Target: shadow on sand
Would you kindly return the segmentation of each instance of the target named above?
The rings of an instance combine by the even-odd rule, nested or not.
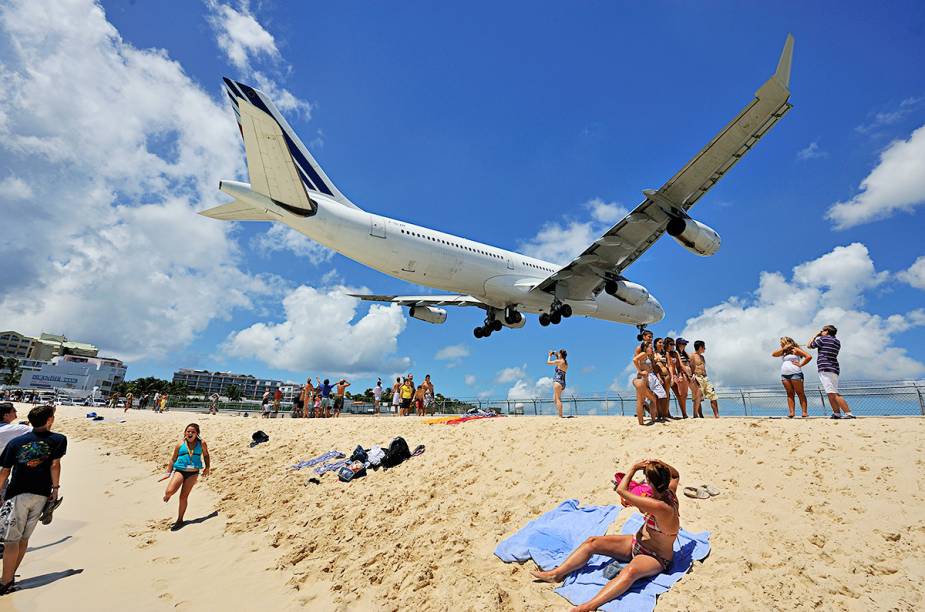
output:
[[[218,516],[218,511],[214,511],[207,515],[194,519],[184,521],[184,526],[189,525],[202,523],[210,519],[214,518]]]
[[[69,569],[64,571],[53,572],[37,576],[30,577],[16,583],[17,590],[23,590],[45,586],[64,578],[82,573],[84,569]]]
[[[64,542],[72,537],[71,535],[67,535],[56,541],[50,543],[35,547],[30,547],[27,549],[27,553],[31,553],[40,550],[57,545]]]

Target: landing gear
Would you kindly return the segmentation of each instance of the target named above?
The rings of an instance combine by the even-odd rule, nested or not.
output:
[[[545,327],[551,324],[558,325],[563,318],[568,318],[573,314],[572,307],[567,304],[563,304],[557,300],[551,305],[549,313],[542,313],[539,318],[540,325]]]
[[[476,338],[487,338],[494,332],[502,331],[503,325],[501,320],[494,318],[494,312],[490,312],[483,325],[475,328],[474,327],[473,334]]]
[[[518,311],[511,307],[507,307],[505,310],[505,322],[509,325],[516,325],[520,323],[523,319],[523,315]]]
[[[637,325],[638,332],[637,337],[637,341],[642,341],[643,339],[643,334],[646,330],[647,326],[646,324],[639,324],[641,325]]]

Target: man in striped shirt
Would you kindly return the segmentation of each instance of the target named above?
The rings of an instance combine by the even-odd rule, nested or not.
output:
[[[840,370],[837,358],[840,350],[840,341],[836,338],[837,330],[833,325],[826,325],[812,339],[808,344],[808,348],[818,349],[817,365],[819,377],[824,391],[828,396],[833,413],[831,419],[840,419],[844,413],[844,418],[854,418],[846,401],[838,390],[838,381]]]

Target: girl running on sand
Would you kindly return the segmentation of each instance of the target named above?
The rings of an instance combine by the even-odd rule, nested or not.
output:
[[[177,445],[173,452],[168,469],[169,480],[163,500],[165,504],[179,489],[180,493],[178,516],[177,520],[171,528],[172,532],[178,530],[184,526],[184,515],[187,508],[189,494],[196,483],[201,469],[203,476],[208,477],[210,470],[210,458],[207,445],[200,437],[200,429],[197,423],[191,423],[186,428],[184,434],[184,441]]]
[[[782,357],[781,374],[781,380],[787,394],[788,410],[788,418],[795,418],[795,405],[794,394],[798,396],[802,412],[802,418],[808,418],[808,409],[807,400],[804,390],[804,376],[801,369],[812,360],[812,356],[802,348],[790,337],[780,337],[780,349],[772,353],[772,357]]]
[[[562,581],[573,571],[585,565],[593,555],[600,554],[629,562],[618,575],[609,581],[594,598],[584,604],[572,608],[573,612],[593,611],[626,592],[637,580],[670,571],[673,559],[673,545],[680,528],[679,503],[676,495],[679,479],[679,471],[661,461],[652,459],[635,462],[625,473],[617,488],[618,494],[626,504],[638,508],[644,515],[643,525],[635,536],[617,535],[590,537],[581,545],[559,566],[549,571],[532,571],[537,580],[555,583]],[[635,473],[643,469],[647,483],[656,491],[653,497],[639,496],[628,490]]]
[[[554,379],[553,377],[554,400],[556,405],[558,417],[563,418],[563,407],[561,399],[561,395],[566,386],[566,374],[568,369],[567,352],[565,349],[560,349],[557,353],[551,350],[548,354],[547,365],[551,365],[555,366]]]

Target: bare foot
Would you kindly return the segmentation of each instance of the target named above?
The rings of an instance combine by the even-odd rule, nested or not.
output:
[[[531,573],[538,581],[550,583],[557,583],[561,581],[555,576],[554,572],[550,571],[546,571],[532,570]]]

